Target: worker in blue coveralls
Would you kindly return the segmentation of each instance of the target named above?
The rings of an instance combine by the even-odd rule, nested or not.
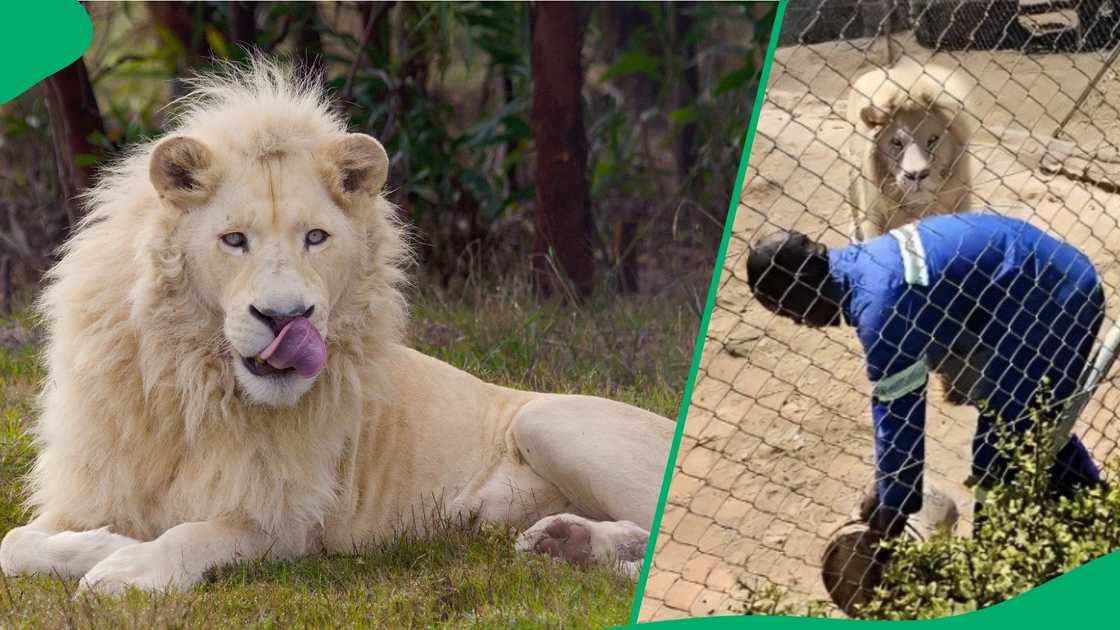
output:
[[[1022,432],[1033,422],[1027,410],[1044,378],[1057,402],[1067,400],[1076,390],[1104,315],[1104,295],[1094,266],[1081,252],[1023,221],[991,214],[956,214],[924,219],[864,243],[832,250],[798,232],[784,232],[767,237],[753,246],[748,258],[748,283],[756,298],[768,309],[804,325],[818,327],[848,324],[854,326],[865,352],[871,394],[876,470],[874,491],[869,497],[875,508],[862,507],[872,531],[886,538],[900,534],[909,515],[921,509],[928,374],[940,376],[949,402],[987,408],[981,414],[972,447],[972,483],[985,490],[1015,474],[996,450],[996,421]],[[1101,484],[1100,472],[1080,440],[1072,435],[1058,453],[1051,473],[1053,491],[1064,494],[1081,485]]]

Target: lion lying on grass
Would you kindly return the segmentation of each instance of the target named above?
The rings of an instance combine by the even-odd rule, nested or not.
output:
[[[9,532],[0,545],[0,567],[6,575],[53,573],[81,578],[82,589],[189,589],[214,567],[262,557],[287,558],[318,552],[349,552],[434,518],[461,515],[524,528],[516,546],[577,562],[610,561],[632,574],[641,563],[674,427],[671,421],[634,407],[594,397],[532,393],[495,386],[401,345],[406,309],[401,293],[404,246],[392,209],[381,195],[389,164],[383,147],[371,137],[348,132],[318,89],[261,60],[248,68],[198,81],[171,135],[140,147],[107,171],[88,199],[89,210],[53,271],[40,305],[49,329],[46,361],[48,376],[34,430],[40,449],[30,478],[33,521]]]
[[[859,77],[852,86],[847,103],[847,118],[856,131],[852,144],[851,160],[861,168],[850,188],[850,203],[853,210],[852,241],[866,241],[928,215],[967,211],[970,203],[971,163],[967,150],[973,124],[967,119],[966,102],[974,85],[961,74],[933,64],[923,66],[905,58],[891,68],[873,70]]]

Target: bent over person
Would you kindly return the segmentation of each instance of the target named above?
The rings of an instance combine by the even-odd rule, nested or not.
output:
[[[864,243],[831,251],[798,232],[781,232],[755,244],[748,258],[748,284],[760,303],[770,310],[805,325],[817,327],[847,324],[854,326],[865,352],[870,383],[875,447],[875,509],[863,508],[872,530],[888,536],[900,534],[908,516],[922,508],[925,423],[928,375],[932,372],[942,379],[948,402],[983,407],[972,447],[972,482],[985,489],[1015,474],[996,448],[998,421],[1022,433],[1033,423],[1027,407],[1045,380],[1059,405],[1075,393],[1103,318],[1104,300],[1099,278],[1091,262],[1077,249],[1020,220],[988,214],[958,214],[925,219]],[[1051,471],[1052,491],[1065,494],[1080,484],[1100,484],[1100,472],[1080,440],[1072,435],[1058,453]]]

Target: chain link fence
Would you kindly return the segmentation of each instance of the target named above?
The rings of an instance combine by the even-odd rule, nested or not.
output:
[[[972,0],[789,0],[725,260],[642,606],[640,620],[736,613],[777,585],[796,603],[827,602],[820,561],[831,535],[852,516],[874,476],[874,442],[865,351],[851,326],[812,330],[772,314],[756,301],[747,285],[746,262],[749,245],[778,230],[795,229],[836,248],[850,244],[856,208],[852,185],[865,173],[860,147],[880,141],[850,120],[847,108],[855,81],[870,71],[913,63],[925,69],[937,64],[971,86],[956,113],[972,123],[967,145],[969,208],[1017,217],[1080,249],[1094,264],[1104,285],[1105,313],[1099,338],[1114,325],[1120,306],[1120,152],[1120,64],[1112,65],[1120,49],[1120,5],[1107,0],[1052,2]],[[970,475],[977,410],[944,402],[940,382],[931,377],[925,421],[925,482],[953,498],[961,513],[956,532],[966,536],[971,528],[973,493],[964,483]],[[1120,390],[1107,374],[1073,428],[1099,464],[1115,458],[1120,437]],[[938,99],[953,96],[947,86]]]

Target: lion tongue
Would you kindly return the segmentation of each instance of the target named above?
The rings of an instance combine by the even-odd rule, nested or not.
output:
[[[294,319],[284,326],[274,340],[258,357],[272,367],[278,369],[294,367],[299,375],[304,378],[312,378],[324,367],[327,355],[325,343],[315,326],[306,318],[300,317]]]

